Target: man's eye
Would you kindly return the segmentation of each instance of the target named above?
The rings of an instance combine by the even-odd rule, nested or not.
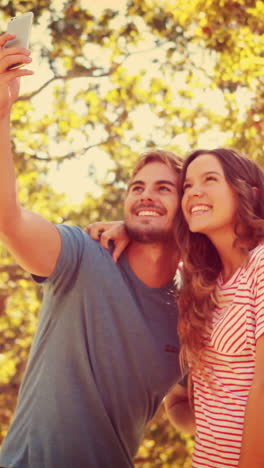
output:
[[[161,191],[170,191],[170,188],[167,186],[160,186],[159,189]]]
[[[133,192],[137,192],[142,190],[142,187],[140,186],[133,186],[132,191]]]

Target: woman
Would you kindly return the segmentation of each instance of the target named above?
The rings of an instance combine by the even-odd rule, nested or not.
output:
[[[179,300],[180,309],[179,330],[182,346],[181,355],[183,364],[188,366],[193,384],[194,404],[196,424],[195,446],[193,458],[193,467],[222,467],[257,468],[264,467],[263,425],[264,417],[264,247],[264,174],[254,162],[229,149],[218,149],[210,151],[199,150],[190,154],[183,166],[181,186],[182,199],[176,223],[176,234],[183,262],[183,284]]]

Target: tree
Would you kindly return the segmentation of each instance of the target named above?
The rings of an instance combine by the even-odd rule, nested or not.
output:
[[[3,31],[8,17],[30,10],[34,12],[32,47],[37,65],[35,77],[15,106],[12,116],[14,154],[19,181],[21,201],[26,205],[56,223],[67,222],[84,226],[89,222],[100,219],[119,219],[122,215],[122,198],[129,168],[133,165],[138,152],[147,147],[160,146],[182,153],[201,145],[217,146],[214,141],[241,149],[263,165],[264,100],[263,74],[264,56],[264,6],[262,0],[191,0],[187,3],[177,0],[127,0],[124,10],[118,10],[113,0],[110,7],[96,15],[85,0],[62,1],[34,0],[12,0],[1,7],[0,21]],[[0,400],[1,439],[5,433],[9,423],[36,324],[42,292],[14,262],[5,249],[1,247],[0,306]],[[89,155],[94,148],[98,148],[98,159],[104,152],[110,156],[112,164],[101,187],[101,194],[96,197],[89,193],[78,208],[72,206],[64,195],[56,193],[49,185],[49,168],[51,164],[63,165],[65,160],[86,158],[88,168],[96,180],[96,167],[89,163]],[[176,433],[168,424],[162,410],[149,428],[140,450],[138,466],[142,468],[188,466],[192,440]],[[147,134],[137,120],[142,116],[151,123]]]

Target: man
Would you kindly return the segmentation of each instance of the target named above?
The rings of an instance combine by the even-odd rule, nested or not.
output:
[[[144,156],[135,170],[130,182],[125,204],[125,219],[132,241],[116,265],[113,261],[110,253],[77,227],[55,226],[36,214],[22,208],[17,199],[14,167],[12,161],[9,124],[11,107],[18,95],[18,78],[31,73],[24,69],[8,70],[9,66],[19,61],[28,64],[28,52],[22,49],[4,49],[3,45],[11,37],[5,33],[0,40],[0,238],[22,267],[31,273],[36,280],[43,283],[44,295],[37,332],[32,346],[26,371],[20,390],[17,408],[10,429],[4,442],[0,459],[0,466],[16,468],[130,468],[147,423],[153,416],[165,395],[179,379],[178,344],[176,333],[176,307],[173,294],[173,281],[178,261],[172,233],[178,199],[177,184],[180,162],[176,156],[162,151]],[[179,424],[185,413],[187,397],[185,389],[178,384],[168,398],[169,406],[178,407]]]

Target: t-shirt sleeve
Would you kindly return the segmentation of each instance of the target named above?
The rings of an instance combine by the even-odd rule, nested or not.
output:
[[[257,265],[255,279],[255,286],[256,290],[255,297],[255,309],[256,329],[255,334],[256,340],[264,334],[264,248],[261,256]]]
[[[64,225],[56,225],[61,237],[62,245],[60,254],[54,271],[50,277],[45,278],[34,276],[35,281],[40,282],[46,287],[53,288],[55,293],[65,294],[69,289],[73,287],[78,275],[80,264],[84,253],[85,235],[88,237],[80,228]]]

